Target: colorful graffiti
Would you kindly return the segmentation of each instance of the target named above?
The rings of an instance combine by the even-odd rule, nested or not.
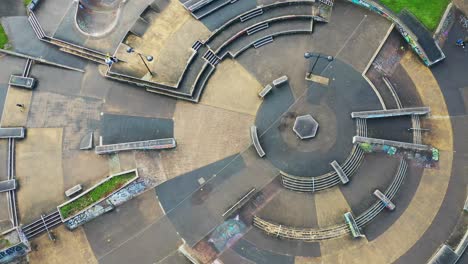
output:
[[[0,263],[8,263],[13,260],[19,257],[23,256],[27,254],[29,250],[28,246],[21,242],[21,243],[15,245],[4,250],[0,251]]]
[[[243,235],[243,233],[246,229],[246,225],[240,220],[238,215],[234,218],[230,219],[226,221],[222,224],[217,227],[210,236],[208,242],[212,243],[218,252],[222,252],[226,247],[229,247]]]

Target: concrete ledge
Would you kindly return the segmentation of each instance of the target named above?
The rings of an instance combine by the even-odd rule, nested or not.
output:
[[[396,109],[380,110],[364,111],[356,112],[352,112],[351,115],[352,118],[363,118],[367,119],[372,118],[379,118],[392,117],[410,115],[424,115],[430,113],[430,108],[428,107],[415,107],[413,108],[406,108]]]
[[[0,128],[0,138],[17,138],[21,139],[25,137],[25,128],[23,127],[13,127],[9,128]]]
[[[0,193],[9,191],[14,190],[16,189],[17,185],[16,180],[14,179],[10,179],[12,180],[0,181]]]
[[[250,131],[251,139],[259,157],[263,158],[266,154],[260,144],[258,137],[257,131],[257,127],[255,126],[251,126]]]
[[[340,179],[343,184],[345,184],[349,182],[349,178],[348,177],[336,160],[330,163],[330,164],[336,172]]]
[[[431,146],[420,144],[409,143],[396,141],[371,138],[366,137],[354,136],[353,139],[353,144],[360,143],[378,144],[383,145],[387,145],[399,148],[410,149],[415,150],[426,151],[431,149]]]
[[[142,141],[115,144],[96,146],[95,150],[96,154],[106,154],[129,150],[157,150],[175,148],[176,146],[176,142],[174,138],[164,138],[166,139],[161,139]]]

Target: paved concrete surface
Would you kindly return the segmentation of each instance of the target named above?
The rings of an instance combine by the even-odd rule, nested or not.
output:
[[[50,241],[46,233],[34,240],[33,245],[37,247],[38,251],[32,251],[29,255],[29,263],[36,264],[48,263],[53,264],[67,263],[74,264],[97,264],[98,262],[89,244],[84,231],[80,228],[72,232],[68,231],[63,225],[53,231],[57,238],[55,242]]]
[[[155,191],[160,202],[165,211],[169,211],[173,209],[187,197],[197,190],[203,184],[208,181],[213,177],[215,177],[217,172],[221,170],[232,162],[236,155],[232,155],[208,165],[179,176],[169,180],[160,185],[156,186]]]
[[[142,117],[110,114],[105,113],[101,117],[100,129],[104,145],[138,141],[150,140],[164,138],[170,138],[174,137],[174,124],[172,119],[162,119]]]
[[[446,44],[443,48],[443,50],[447,57],[445,60],[433,67],[432,71],[437,81],[440,85],[442,89],[441,89],[446,101],[449,113],[451,116],[462,115],[466,114],[466,107],[463,100],[462,91],[468,87],[468,79],[463,77],[465,73],[464,69],[467,64],[468,56],[468,49],[463,49],[454,45],[457,39],[467,36],[468,32],[462,26],[456,18],[453,28],[450,30]],[[456,16],[457,17],[461,14],[458,12]]]
[[[32,74],[41,80],[33,96],[9,91],[4,108],[10,123],[21,123],[33,128],[26,139],[18,144],[18,177],[29,181],[54,182],[45,192],[50,196],[45,203],[37,191],[37,183],[29,183],[19,193],[21,222],[32,218],[62,202],[64,188],[78,183],[91,184],[109,173],[139,167],[140,175],[150,177],[159,183],[172,179],[156,188],[157,199],[151,191],[104,216],[71,233],[57,232],[64,243],[54,246],[43,237],[38,240],[41,251],[33,253],[35,263],[64,263],[64,257],[76,256],[77,263],[184,263],[185,259],[176,250],[184,238],[191,246],[204,239],[225,220],[220,215],[251,187],[262,189],[278,176],[277,163],[258,158],[250,142],[248,127],[255,123],[265,130],[286,112],[291,105],[298,105],[294,110],[313,111],[327,118],[322,128],[334,118],[345,126],[325,135],[331,138],[335,135],[341,146],[350,145],[351,138],[344,134],[356,132],[348,111],[354,107],[376,109],[380,106],[367,82],[355,82],[372,55],[389,26],[386,20],[348,3],[337,2],[331,23],[317,26],[312,36],[289,36],[259,49],[251,49],[238,58],[237,62],[223,62],[211,80],[201,104],[195,105],[146,93],[143,89],[103,79],[95,65],[87,64],[85,74],[34,65]],[[458,64],[429,70],[420,64],[418,59],[408,52],[393,73],[398,92],[405,106],[430,106],[433,111],[431,118],[423,121],[423,126],[433,129],[423,140],[441,149],[441,160],[437,170],[423,170],[414,164],[409,168],[408,178],[394,200],[398,208],[393,213],[384,212],[365,228],[367,240],[354,241],[348,236],[335,240],[318,243],[305,243],[274,239],[254,228],[218,257],[228,263],[358,263],[365,259],[373,263],[392,263],[424,262],[450,231],[458,208],[464,199],[460,186],[466,186],[464,161],[465,151],[463,137],[466,124],[463,97],[467,85],[464,79],[456,79],[445,85],[448,73],[464,69]],[[391,180],[398,160],[381,155],[367,155],[360,169],[348,185],[315,194],[295,193],[282,189],[265,202],[260,214],[290,225],[320,227],[343,223],[343,212],[350,210],[357,214],[374,201],[371,191],[376,187],[385,188]],[[92,151],[79,152],[77,147],[83,134],[94,130],[100,135],[101,112],[130,116],[173,120],[175,136],[179,144],[176,150],[159,152],[130,152],[98,158]],[[147,37],[155,46],[142,51],[157,54],[153,65],[165,80],[176,79],[194,40],[209,33],[203,24],[196,21],[177,3],[170,1],[161,14],[150,18],[156,26]],[[114,38],[102,41],[79,38],[71,28],[70,7],[48,0],[38,10],[39,18],[51,34],[59,26],[57,33],[78,42],[106,49],[121,41]],[[309,63],[302,57],[305,50],[339,56],[330,70],[325,63],[318,65],[315,74],[324,74],[331,82],[328,88],[308,84],[303,78]],[[370,133],[404,140],[412,135],[400,133],[409,120],[391,120],[382,124],[369,122]],[[258,3],[253,1],[239,1],[202,21],[211,30],[229,17]],[[274,89],[256,112],[260,102],[256,94],[261,87],[285,73],[290,79],[289,85]],[[283,140],[287,147],[308,155],[314,146],[295,142],[289,135],[282,133],[268,148]],[[23,97],[28,102],[32,100],[29,113],[20,116],[12,105]],[[24,61],[6,57],[0,62],[21,73]],[[302,169],[309,175],[319,173],[320,167],[302,161]],[[447,54],[461,62],[456,55],[463,50],[447,46]],[[334,93],[340,94],[321,104],[322,93]],[[0,71],[0,84],[8,80],[10,72]],[[158,32],[158,23],[172,29],[167,32]],[[301,102],[304,91],[309,91],[307,101]],[[55,136],[44,132],[40,138],[38,131],[55,131]],[[448,42],[460,32],[452,32]],[[25,174],[34,169],[34,177]],[[460,116],[449,121],[448,115]],[[325,146],[317,144],[316,148],[321,151]],[[244,78],[232,77],[240,72]],[[138,1],[132,8],[142,7]],[[443,95],[449,103],[443,104]],[[452,104],[451,96],[458,99]]]
[[[331,79],[329,86],[325,87],[317,84],[305,83],[301,85],[308,88],[293,101],[289,97],[284,95],[288,86],[276,88],[273,94],[269,95],[264,99],[256,118],[256,124],[259,130],[261,144],[267,154],[266,158],[270,160],[277,168],[293,175],[304,176],[319,176],[332,170],[329,163],[336,159],[340,164],[348,157],[352,146],[352,137],[356,134],[354,121],[350,116],[351,111],[380,109],[380,105],[374,92],[362,76],[349,65],[339,60],[335,60],[321,73]],[[292,130],[295,118],[310,113],[319,124],[319,129],[316,137],[301,141]],[[282,64],[274,66],[282,70],[289,75],[293,71],[302,71],[305,76],[306,68],[303,62],[299,64],[298,59],[305,60],[297,54],[296,58],[284,59]],[[263,56],[272,57],[274,45],[278,43],[274,43],[264,49],[270,49],[268,53]],[[294,64],[304,67],[293,67]]]
[[[157,200],[152,192],[146,192],[146,193],[132,200],[113,211],[106,214],[96,219],[83,227],[87,238],[94,253],[97,258],[101,258],[117,249],[131,237],[136,235],[141,232],[147,227],[161,218],[164,214],[159,205]]]
[[[466,0],[454,0],[453,3],[462,11],[466,14],[468,14],[468,1]]]
[[[50,212],[54,207],[63,202],[64,198],[62,159],[62,150],[63,128],[30,128],[27,132],[27,139],[17,142],[16,147],[16,177],[21,187],[17,192],[17,199],[19,207],[19,215],[22,222],[27,223],[37,218],[42,214]]]
[[[162,260],[167,256],[173,253],[182,243],[174,227],[166,216],[154,223],[132,236],[128,237],[126,243],[122,244],[114,250],[109,252],[98,259],[100,263],[104,264],[107,263],[117,264],[134,263],[156,263]]]
[[[226,110],[204,105],[196,105],[189,103],[178,101],[176,107],[174,115],[174,134],[178,144],[176,149],[163,153],[163,159],[166,175],[170,178],[183,174],[239,152],[250,145],[250,137],[248,129],[253,122],[253,117],[249,115]],[[192,121],[197,119],[197,123]]]
[[[10,17],[2,19],[5,30],[9,37],[9,41],[12,45],[14,51],[34,57],[41,57],[46,60],[57,63],[66,65],[68,66],[82,69],[87,62],[77,57],[61,52],[54,46],[39,40],[35,34],[26,16],[19,17]]]
[[[31,103],[32,91],[26,89],[11,87],[9,87],[6,98],[2,115],[1,123],[2,127],[11,127],[26,126],[27,121]],[[25,105],[23,109],[22,109],[16,105],[19,104]]]
[[[0,7],[0,17],[17,16],[22,16],[26,15],[26,9],[22,1],[12,0],[4,0],[6,1],[2,1],[2,5]]]
[[[225,60],[217,68],[215,73],[206,85],[200,104],[209,105],[236,112],[252,115],[255,116],[261,101],[257,94],[263,89],[264,85],[260,84],[257,80],[238,63],[234,60]]]

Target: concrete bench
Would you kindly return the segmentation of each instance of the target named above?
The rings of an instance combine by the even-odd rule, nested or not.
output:
[[[345,184],[349,182],[349,178],[348,177],[336,160],[330,163],[330,164],[336,172],[340,179],[343,184]]]
[[[348,212],[344,214],[345,221],[348,226],[349,227],[354,238],[366,237],[361,233],[361,232],[351,212]]]
[[[386,208],[392,211],[395,209],[395,206],[388,197],[379,190],[375,190],[373,194],[383,203]]]
[[[358,136],[354,136],[353,139],[353,144],[362,143],[376,144],[383,145],[387,145],[392,146],[398,148],[409,149],[414,150],[427,151],[431,149],[431,147],[427,145],[420,144],[416,144],[403,142],[388,140],[373,138],[364,137]]]
[[[269,84],[267,85],[260,91],[258,95],[259,95],[259,97],[263,99],[272,89],[273,88],[272,85]]]
[[[65,192],[66,197],[70,198],[75,195],[82,191],[83,189],[81,184],[78,184],[67,190]]]
[[[378,118],[393,117],[409,115],[425,115],[430,113],[430,108],[428,107],[416,107],[412,108],[402,108],[398,109],[378,110],[370,111],[352,112],[351,115],[352,118],[367,118],[365,119],[374,118]]]
[[[12,86],[24,88],[29,89],[34,89],[36,82],[36,80],[35,79],[30,77],[26,77],[15,75],[11,75],[9,81],[9,85]]]
[[[17,185],[17,183],[15,179],[10,179],[12,180],[0,181],[0,193],[9,191],[14,190],[16,189]]]
[[[274,80],[272,81],[274,82],[272,82],[275,87],[277,87],[287,82],[288,82],[288,78],[285,74],[284,76],[281,76],[281,77]]]
[[[9,128],[0,128],[0,138],[16,138],[21,139],[25,137],[25,128],[21,127],[13,127]]]
[[[250,131],[251,139],[255,148],[257,152],[257,153],[261,158],[265,156],[266,154],[260,144],[258,137],[257,131],[257,127],[252,125]]]
[[[141,141],[115,144],[95,146],[95,150],[96,154],[102,155],[103,154],[108,154],[131,150],[159,150],[175,148],[176,146],[176,142],[174,138],[164,138],[166,139],[161,139]]]

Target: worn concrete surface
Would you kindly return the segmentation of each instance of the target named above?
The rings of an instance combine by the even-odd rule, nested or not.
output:
[[[174,117],[174,134],[178,144],[177,148],[171,151],[161,152],[165,171],[168,178],[172,178],[179,175],[201,167],[225,157],[239,152],[247,147],[250,143],[249,127],[253,122],[253,116],[226,110],[210,106],[200,105],[195,105],[190,103],[179,101],[176,106]]]
[[[31,90],[23,89],[19,88],[9,87],[6,98],[2,115],[1,124],[2,127],[9,127],[26,126],[29,111],[30,111],[32,92]],[[23,104],[25,109],[16,106],[18,104]]]
[[[236,112],[243,113],[255,116],[261,101],[257,94],[265,87],[260,83],[235,60],[224,60],[217,68],[216,72],[209,81],[206,86],[200,104],[208,105]]]
[[[83,226],[86,236],[95,255],[99,259],[117,249],[127,241],[131,237],[139,233],[154,222],[161,218],[164,214],[153,192],[146,192],[112,211],[90,222]]]
[[[29,263],[34,264],[41,264],[45,263],[50,264],[61,264],[65,263],[76,264],[97,264],[98,262],[88,243],[85,233],[81,227],[72,232],[68,231],[63,225],[53,231],[57,238],[55,242],[50,241],[46,233],[44,234],[33,241],[33,245],[37,246],[38,251],[32,251],[29,255]]]
[[[62,152],[63,132],[63,128],[30,128],[27,132],[27,138],[17,142],[16,149],[16,177],[19,182],[21,189],[17,191],[17,196],[19,211],[20,221],[24,223],[30,222],[40,216],[41,214],[49,212],[64,200],[64,189],[62,161]]]

